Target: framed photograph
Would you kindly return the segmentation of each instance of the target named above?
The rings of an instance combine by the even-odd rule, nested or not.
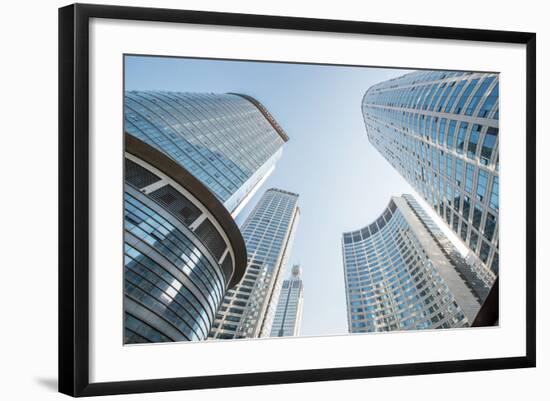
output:
[[[59,9],[59,392],[82,396],[533,367],[535,363],[535,33],[531,33],[225,13],[77,4]]]

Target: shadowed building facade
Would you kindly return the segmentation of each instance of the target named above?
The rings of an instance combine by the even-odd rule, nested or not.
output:
[[[226,207],[235,217],[273,170],[282,153],[283,144],[288,140],[288,136],[262,104],[250,96],[239,94],[189,93],[158,91],[126,91],[124,102],[124,122],[126,132],[159,150],[171,158],[201,181]]]
[[[470,259],[474,258],[478,267],[477,273],[488,286],[492,285],[498,275],[499,245],[499,156],[498,147],[499,117],[499,75],[494,73],[481,73],[438,71],[417,71],[375,85],[368,89],[362,100],[362,110],[369,141],[433,208],[471,251]]]
[[[415,209],[419,206],[409,194],[398,197],[392,197],[386,209],[374,222],[358,230],[344,233],[342,237],[342,247],[348,318],[349,333],[464,327],[472,325],[488,292],[478,291],[456,267],[457,262],[465,262],[459,255],[446,251],[431,230],[434,224],[427,216],[419,214]],[[484,283],[477,283],[482,289]]]
[[[293,265],[291,273],[291,278],[283,281],[275,315],[271,330],[270,337],[298,336],[300,331],[303,303],[303,283],[301,277],[301,267],[298,265]]]
[[[223,204],[199,181],[183,167],[156,149],[134,137],[126,134],[125,153],[124,213],[124,340],[125,344],[156,342],[202,340],[206,338],[215,316],[216,311],[228,288],[234,286],[243,276],[246,265],[246,250],[243,238],[235,222]]]
[[[282,272],[290,254],[300,212],[298,206],[298,194],[278,189],[268,189],[242,225],[241,230],[248,254],[248,261],[245,274],[243,278],[236,287],[228,291],[218,311],[215,322],[209,336],[213,339],[227,339],[269,337],[280,293],[282,280]]]

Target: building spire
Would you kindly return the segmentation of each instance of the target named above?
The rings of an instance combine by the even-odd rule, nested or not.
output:
[[[294,279],[299,279],[301,275],[301,271],[302,272],[300,264],[294,264],[291,271],[292,277]]]

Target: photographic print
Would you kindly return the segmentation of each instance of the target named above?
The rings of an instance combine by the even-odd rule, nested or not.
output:
[[[86,396],[292,383],[534,367],[536,362],[536,37],[534,33],[399,24],[215,12],[76,4],[59,9],[59,392],[75,396]]]
[[[499,74],[492,72],[417,70],[394,68],[131,55],[124,55],[124,344],[251,339],[293,336],[316,336],[431,329],[454,329],[498,325],[499,224]]]

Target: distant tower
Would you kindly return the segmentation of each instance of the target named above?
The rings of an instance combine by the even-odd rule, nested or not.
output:
[[[242,225],[241,231],[246,244],[248,256],[248,262],[244,276],[237,286],[227,292],[217,314],[208,338],[223,339],[268,337],[271,332],[271,328],[282,284],[282,272],[290,253],[299,217],[298,194],[278,189],[268,189]]]
[[[459,254],[445,248],[450,245],[434,235],[434,223],[427,215],[419,212],[419,206],[409,194],[398,197],[392,197],[387,207],[375,221],[359,230],[343,233],[342,243],[348,314],[348,328],[351,333],[403,330],[467,327],[472,325],[488,292],[481,280],[471,281],[467,278],[468,269],[464,266],[457,267],[458,263],[466,263]]]
[[[369,141],[414,188],[439,215],[448,226],[479,259],[479,272],[485,282],[491,285],[498,275],[499,255],[499,74],[493,73],[446,71],[417,71],[375,85],[368,89],[362,101],[362,111]]]
[[[271,331],[271,337],[295,336],[299,335],[301,322],[303,302],[303,284],[301,278],[301,270],[300,265],[293,265],[291,273],[291,278],[284,281],[282,287]]]

